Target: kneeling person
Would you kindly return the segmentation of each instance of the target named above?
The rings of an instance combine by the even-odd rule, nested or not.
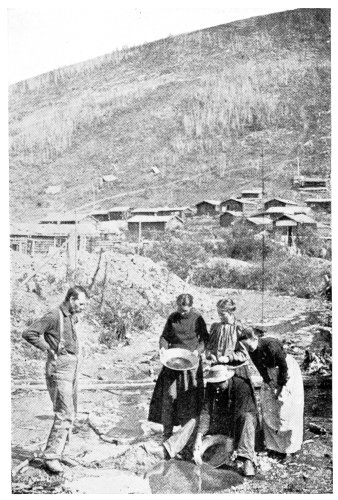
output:
[[[188,452],[193,447],[193,456],[196,463],[201,463],[202,440],[205,435],[222,435],[233,439],[238,460],[244,461],[243,475],[250,476],[255,476],[255,439],[257,423],[257,409],[252,387],[248,379],[234,375],[234,371],[223,365],[216,365],[211,368],[205,378],[207,383],[204,404],[199,420],[192,419],[163,444],[168,455],[173,458],[184,449]]]
[[[257,422],[257,409],[252,387],[249,380],[236,375],[233,370],[221,365],[216,365],[210,369],[208,374],[205,378],[207,383],[204,406],[201,413],[196,438],[194,450],[195,461],[198,461],[202,444],[202,438],[207,434],[221,434],[233,439],[234,448],[237,452],[237,459],[244,462],[243,474],[247,476],[251,476],[255,475],[255,441]]]

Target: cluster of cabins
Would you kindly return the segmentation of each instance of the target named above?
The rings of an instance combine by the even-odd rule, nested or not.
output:
[[[291,246],[296,244],[299,227],[309,226],[321,231],[324,238],[329,238],[330,228],[315,220],[314,212],[331,213],[331,200],[327,198],[311,198],[304,200],[303,206],[294,201],[277,198],[263,200],[263,194],[261,189],[244,190],[238,197],[231,197],[223,201],[217,200],[202,200],[192,208],[187,206],[136,208],[125,206],[117,206],[106,209],[95,209],[90,212],[51,213],[34,223],[13,223],[11,227],[10,244],[12,249],[26,253],[48,253],[50,249],[66,246],[71,239],[75,241],[75,247],[79,250],[94,251],[98,248],[113,249],[124,240],[126,232],[132,236],[139,239],[145,235],[182,228],[187,218],[195,216],[217,216],[221,227],[230,227],[236,224],[243,224],[253,231],[275,231],[286,245]]]
[[[317,230],[319,236],[323,239],[330,239],[330,225],[318,222],[316,214],[331,214],[331,199],[327,198],[311,198],[305,199],[303,203],[276,197],[271,199],[263,200],[262,190],[243,191],[240,196],[229,198],[223,201],[217,200],[204,200],[197,205],[197,214],[202,215],[219,216],[220,226],[225,227],[230,227],[236,224],[240,224],[251,230],[259,232],[265,231],[273,232],[276,237],[285,244],[291,247],[296,246],[301,228],[310,227]]]
[[[100,209],[85,213],[81,212],[51,213],[35,222],[12,223],[10,230],[10,245],[13,250],[28,254],[47,253],[53,248],[66,247],[70,240],[75,240],[75,247],[79,250],[94,251],[100,248],[107,250],[116,248],[125,238],[126,231],[132,235],[139,237],[144,233],[172,230],[183,226],[186,217],[192,216],[194,211],[189,207],[166,207],[133,209],[127,206],[120,206],[107,209]]]

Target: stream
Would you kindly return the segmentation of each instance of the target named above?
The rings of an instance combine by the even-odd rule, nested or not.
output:
[[[102,475],[105,469],[109,478],[109,470],[118,472],[116,468],[125,468],[116,465],[112,456],[116,450],[125,446],[131,451],[134,445],[136,454],[142,442],[161,441],[161,426],[153,426],[147,421],[148,411],[152,388],[146,387],[124,390],[109,388],[102,389],[97,385],[95,390],[80,390],[79,399],[80,416],[72,437],[72,451],[74,456],[83,457],[93,467],[98,466],[102,472],[97,471],[98,477],[82,477],[73,485],[89,492],[91,486],[95,489],[94,483],[102,485]],[[201,470],[191,463],[174,460],[159,462],[152,468],[152,464],[147,464],[148,456],[142,466],[134,467],[127,456],[126,468],[130,471],[139,473],[143,470],[147,470],[146,483],[152,493],[197,493],[221,491],[242,482],[242,477],[232,470],[215,470],[205,464]],[[33,451],[40,447],[47,437],[53,417],[51,405],[47,391],[16,391],[12,396],[12,456],[14,465],[27,456],[29,449]],[[267,329],[265,336],[273,336],[283,341],[287,350],[293,353],[300,364],[303,360],[305,348],[312,344],[313,336],[311,326],[315,323],[313,314],[303,314],[290,319],[264,325]],[[125,377],[136,382],[155,380],[160,367],[156,349],[144,350],[139,362],[131,363],[130,367],[124,364],[118,369],[107,362],[105,369],[97,373],[104,375],[104,379],[114,381],[118,372],[118,380],[122,382]],[[308,414],[316,415],[320,418],[330,413],[331,391],[321,392],[316,388],[307,393],[306,404]],[[317,404],[319,397],[324,408]]]

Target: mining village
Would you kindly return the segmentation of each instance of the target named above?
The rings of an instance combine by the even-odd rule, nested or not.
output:
[[[333,494],[332,407],[332,274],[330,60],[330,9],[308,8],[260,15],[121,49],[14,83],[9,90],[10,221],[9,225],[10,269],[11,421],[11,491],[15,494],[288,494]]]

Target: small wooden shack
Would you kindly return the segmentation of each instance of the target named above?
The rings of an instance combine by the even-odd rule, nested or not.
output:
[[[290,215],[284,214],[278,219],[273,222],[273,227],[275,235],[286,245],[290,247],[297,245],[298,233],[298,228],[301,226],[306,226],[316,228],[317,226],[317,222],[306,214],[298,214]]]
[[[242,190],[240,198],[243,199],[256,200],[260,200],[262,199],[263,193],[262,189],[257,188],[257,189]]]
[[[249,217],[245,217],[240,223],[244,225],[251,229],[259,231],[264,230],[272,229],[273,225],[272,219],[267,216],[262,215],[262,216]]]
[[[111,242],[115,242],[123,240],[122,230],[126,228],[126,221],[110,221],[98,222],[93,219],[87,219],[77,224],[48,224],[26,223],[17,223],[12,225],[10,231],[10,247],[14,250],[29,254],[42,253],[48,253],[52,249],[62,246],[66,241],[68,247],[71,241],[77,241],[77,250],[85,250],[91,252],[97,249],[102,248],[108,249]]]
[[[305,200],[306,205],[311,208],[314,212],[320,212],[331,213],[331,199],[329,198],[320,198],[316,199],[309,199]]]
[[[220,206],[222,201],[218,200],[212,200],[208,199],[210,200],[204,200],[196,204],[197,214],[195,214],[199,216],[204,215],[208,215],[212,216],[218,214],[221,210]]]
[[[157,208],[155,207],[153,208],[136,208],[132,210],[131,211],[131,215],[132,217],[137,216],[156,216],[157,214]]]
[[[294,205],[290,206],[278,207],[271,207],[269,208],[265,211],[258,215],[264,215],[269,216],[272,220],[276,220],[282,216],[283,215],[291,215],[304,214],[309,215],[311,211],[310,207]]]
[[[240,220],[244,218],[243,212],[229,211],[224,211],[220,216],[220,226],[223,227],[229,227]]]
[[[326,179],[322,177],[312,177],[298,176],[298,175],[293,177],[293,186],[295,189],[299,189],[303,191],[323,191],[327,190],[327,179]]]
[[[110,221],[119,220],[127,220],[131,215],[131,207],[127,206],[115,206],[117,207],[112,207],[108,209],[109,219]]]
[[[57,194],[61,192],[61,185],[52,185],[48,186],[45,192],[47,193],[45,194],[53,194],[51,195]]]
[[[109,214],[107,210],[96,210],[92,212],[91,215],[95,220],[101,222],[105,221],[109,221]]]
[[[163,216],[176,215],[182,219],[183,221],[188,215],[188,217],[192,215],[193,211],[190,207],[186,206],[175,206],[173,207],[158,207],[157,210],[157,215],[159,216]]]
[[[282,207],[293,206],[297,206],[298,204],[297,202],[280,198],[273,198],[264,202],[264,209],[265,211],[272,207]]]
[[[78,213],[74,212],[53,212],[40,219],[38,222],[43,225],[54,224],[68,224],[73,225],[78,224],[86,220],[94,220],[90,213]]]
[[[224,212],[228,211],[235,212],[241,212],[245,215],[247,215],[253,213],[257,211],[257,203],[253,201],[239,198],[230,198],[220,203],[222,204],[221,205],[221,211]]]
[[[25,223],[18,223],[12,225],[10,232],[10,247],[14,250],[34,255],[36,253],[43,254],[47,253],[52,249],[62,246],[72,235],[77,237],[77,246],[78,250],[83,250],[86,246],[86,240],[87,236],[96,234],[97,230],[95,224],[85,223],[74,226],[69,224],[47,224]]]
[[[131,234],[135,235],[135,234],[139,235],[145,232],[163,232],[167,230],[171,230],[176,229],[182,227],[184,223],[182,219],[175,215],[165,216],[159,216],[139,215],[131,217],[127,222],[128,224],[128,230]]]
[[[102,185],[104,183],[108,183],[107,184],[115,182],[118,178],[113,174],[109,174],[102,176],[101,181]]]

